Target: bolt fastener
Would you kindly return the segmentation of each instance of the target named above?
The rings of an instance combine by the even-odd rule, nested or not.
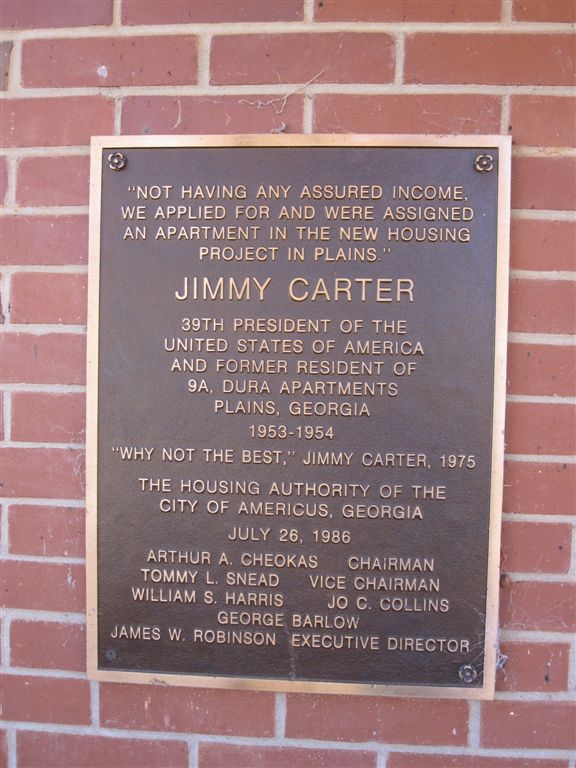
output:
[[[116,153],[111,153],[108,157],[108,165],[110,169],[115,171],[119,171],[125,168],[127,164],[126,156],[119,152],[114,152]]]
[[[460,667],[458,672],[460,680],[468,684],[474,682],[478,676],[478,673],[475,667],[471,664],[465,664]]]
[[[105,656],[108,661],[115,661],[117,658],[117,654],[115,650],[113,649],[109,649],[105,652]]]
[[[493,170],[494,166],[494,160],[492,156],[487,154],[481,154],[476,157],[474,161],[474,167],[476,171],[481,172],[489,172]]]

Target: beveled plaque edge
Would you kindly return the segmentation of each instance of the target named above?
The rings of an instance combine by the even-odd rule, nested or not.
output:
[[[93,136],[91,141],[89,227],[86,425],[86,507],[87,677],[93,681],[287,692],[398,696],[451,699],[489,700],[494,698],[498,640],[499,571],[503,485],[509,266],[511,137],[502,135],[352,134],[234,134],[212,135]],[[279,679],[209,676],[102,670],[98,668],[97,477],[98,352],[99,348],[99,286],[102,154],[105,149],[116,150],[128,148],[239,147],[314,147],[394,147],[499,149],[498,174],[496,279],[491,482],[484,666],[482,687],[467,689],[463,687],[295,681]]]

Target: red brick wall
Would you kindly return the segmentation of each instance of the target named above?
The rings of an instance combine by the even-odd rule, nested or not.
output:
[[[568,768],[576,743],[572,700],[576,677],[573,528],[575,488],[575,158],[574,37],[575,5],[569,0],[3,0],[2,82],[4,90],[0,192],[5,205],[2,221],[2,406],[3,474],[1,539],[3,616],[0,642],[4,727],[0,766],[272,766],[344,768]],[[509,357],[501,601],[501,649],[508,662],[498,674],[497,701],[486,703],[215,691],[87,682],[84,673],[84,368],[89,136],[98,133],[235,133],[248,132],[326,132],[511,133],[514,138]]]

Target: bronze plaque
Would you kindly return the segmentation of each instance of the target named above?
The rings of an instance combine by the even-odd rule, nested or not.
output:
[[[509,166],[509,140],[502,137],[431,137],[239,136],[106,138],[94,140],[92,159],[88,435],[89,667],[96,679],[287,690],[490,697],[494,686],[499,524],[502,479]]]

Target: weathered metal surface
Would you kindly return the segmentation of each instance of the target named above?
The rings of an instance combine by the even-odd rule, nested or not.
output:
[[[502,146],[327,146],[131,147],[118,141],[118,152],[103,147],[98,255],[99,266],[97,404],[97,668],[104,671],[173,675],[188,685],[209,677],[249,680],[251,685],[311,682],[482,690],[487,638],[491,486],[497,312],[499,158]]]

